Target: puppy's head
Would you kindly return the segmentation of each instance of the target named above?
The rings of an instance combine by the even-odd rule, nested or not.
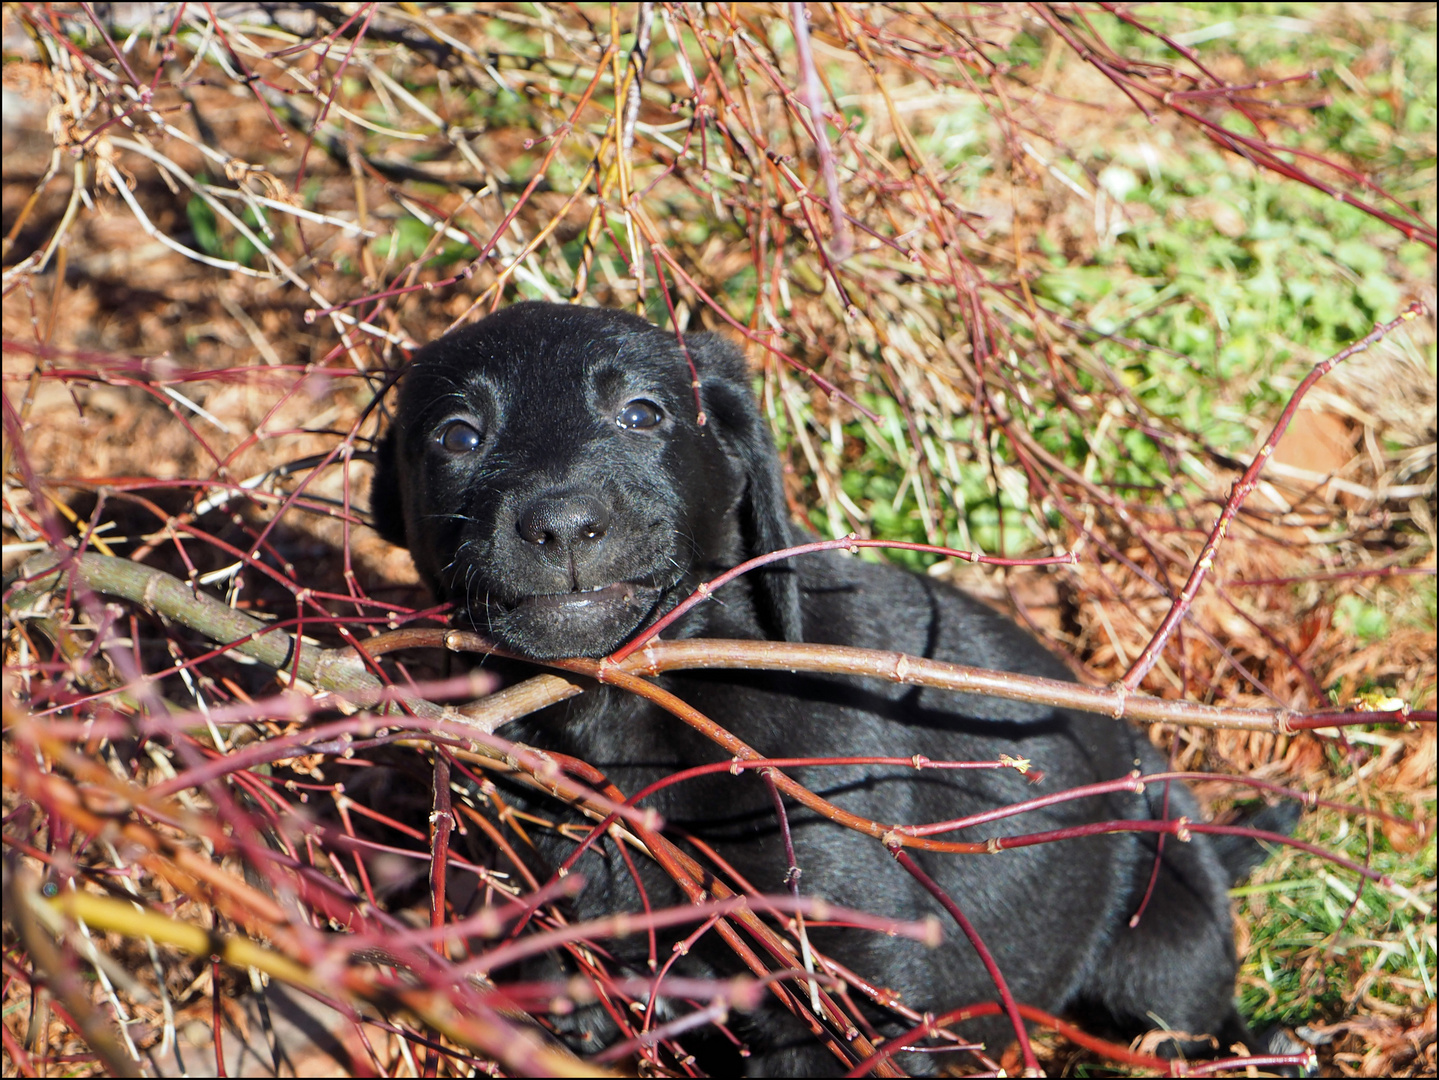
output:
[[[624,312],[522,302],[420,349],[403,378],[396,418],[381,447],[371,500],[376,526],[384,537],[409,548],[422,577],[436,597],[454,602],[462,618],[503,645],[535,659],[610,653],[706,580],[747,558],[788,545],[787,517],[774,450],[753,400],[743,359],[725,340],[706,334],[686,335],[708,423],[698,425],[691,369],[674,335]],[[799,639],[799,594],[792,571],[781,567],[755,574],[752,594],[761,631],[774,638]]]

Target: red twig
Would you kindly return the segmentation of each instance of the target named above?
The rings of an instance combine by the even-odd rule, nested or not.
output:
[[[830,550],[845,550],[854,553],[863,548],[879,548],[909,550],[946,556],[970,562],[1004,566],[1073,565],[1078,561],[1073,554],[1027,559],[1007,559],[933,545],[898,541],[861,539],[852,534],[840,539],[808,543],[765,554],[745,561],[708,582],[701,583],[692,594],[664,616],[609,656],[606,662],[618,664],[638,650],[698,604],[710,598],[717,589],[753,569],[795,556]]]
[[[1257,479],[1309,389],[1338,364],[1378,342],[1403,323],[1416,319],[1427,309],[1417,300],[1401,315],[1387,323],[1377,325],[1371,333],[1317,365],[1309,372],[1292,394],[1286,407],[1248,468],[1234,486],[1184,587],[1176,598],[1164,620],[1122,680],[1123,687],[1135,690],[1157,661],[1169,639],[1187,612],[1214,561],[1219,547],[1231,522],[1245,499],[1257,484]]]
[[[897,862],[933,895],[957,923],[978,955],[1000,995],[1004,1010],[1013,1025],[1025,1064],[1027,1076],[1043,1076],[1035,1055],[1017,1005],[993,956],[956,902],[900,847],[894,846],[889,849]]]

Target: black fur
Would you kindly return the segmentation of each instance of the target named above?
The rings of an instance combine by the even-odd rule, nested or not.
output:
[[[405,377],[396,420],[382,448],[372,506],[381,534],[409,547],[428,587],[460,610],[455,619],[532,658],[607,654],[707,580],[748,557],[806,539],[788,520],[777,459],[740,354],[719,337],[687,334],[708,423],[699,426],[690,369],[674,335],[615,311],[525,302],[423,348]],[[1233,1004],[1235,965],[1227,887],[1248,853],[1222,851],[1203,837],[1166,843],[1156,888],[1136,929],[1128,926],[1151,875],[1155,847],[1151,836],[1116,834],[979,856],[915,855],[975,923],[1020,1002],[1097,1021],[1124,1035],[1155,1026],[1217,1036],[1221,1051],[1250,1035]],[[1002,753],[1032,759],[1047,777],[1038,790],[1012,770],[945,772],[868,767],[794,769],[796,779],[857,814],[893,823],[934,822],[1165,764],[1141,733],[1111,719],[991,698],[837,677],[719,672],[669,676],[660,681],[761,752],[773,756],[926,755],[935,760],[993,760]],[[1065,667],[1011,622],[933,577],[827,554],[746,576],[680,620],[669,636],[801,640],[892,650],[984,667],[1066,679]],[[627,794],[678,769],[726,758],[718,747],[643,700],[603,687],[502,728],[501,735],[587,760]],[[723,775],[669,787],[649,801],[672,827],[704,837],[762,891],[783,893],[786,862],[771,801],[759,777]],[[944,913],[877,842],[790,807],[804,893],[901,919]],[[971,946],[955,930],[938,949],[862,931],[819,928],[811,934],[817,947],[926,1012],[997,997]],[[740,1022],[754,1054],[744,1067],[753,1075],[826,1075],[840,1064],[776,1005]],[[1163,791],[1070,802],[968,832],[961,839],[1034,832],[1095,820],[1160,816]],[[576,902],[576,918],[641,907],[630,873],[611,843],[579,862],[588,884]],[[686,962],[689,973],[736,971],[738,962],[712,936]],[[961,1028],[998,1052],[1013,1033],[993,1018]],[[680,902],[668,879],[648,864],[641,869],[653,904]],[[534,834],[551,867],[574,848],[556,833]],[[648,943],[639,935],[614,944],[619,959],[642,968]],[[1190,791],[1175,783],[1169,792],[1169,816],[1199,814]],[[903,1067],[920,1073],[938,1068],[947,1058],[910,1053]],[[890,1034],[907,1026],[875,1012],[874,1024]]]

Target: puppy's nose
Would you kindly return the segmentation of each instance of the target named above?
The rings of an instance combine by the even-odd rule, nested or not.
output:
[[[610,511],[602,500],[586,493],[541,498],[534,501],[520,513],[517,523],[518,531],[524,540],[540,546],[570,552],[603,538],[610,524]]]

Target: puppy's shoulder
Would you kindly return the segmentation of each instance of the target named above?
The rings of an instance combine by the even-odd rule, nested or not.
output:
[[[942,579],[846,555],[827,553],[801,569],[801,586],[804,599],[806,638],[811,641],[897,651],[967,665],[1072,680],[1072,676],[1064,664],[1010,618]]]

